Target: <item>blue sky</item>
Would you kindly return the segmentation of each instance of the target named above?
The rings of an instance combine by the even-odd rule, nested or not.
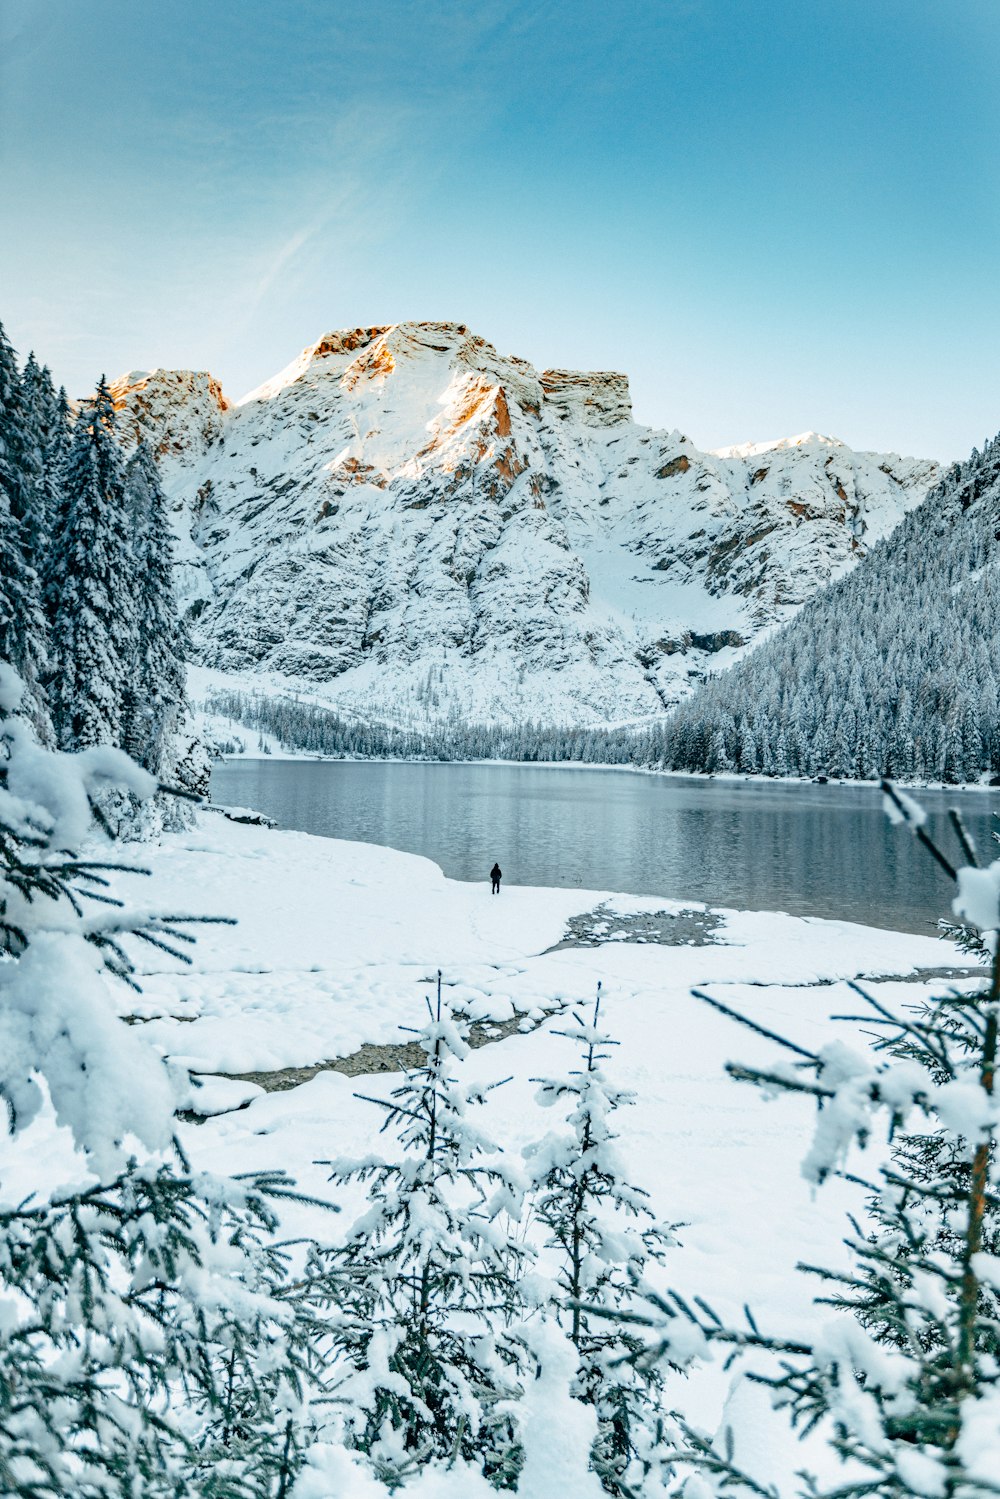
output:
[[[211,369],[237,398],[330,328],[417,318],[463,320],[502,349],[538,364],[628,371],[638,420],[682,429],[704,447],[819,428],[860,446],[955,458],[1000,428],[1000,88],[999,0],[458,0],[169,0],[5,0],[0,13],[0,317],[21,354],[33,345],[75,394],[101,374],[160,365]]]

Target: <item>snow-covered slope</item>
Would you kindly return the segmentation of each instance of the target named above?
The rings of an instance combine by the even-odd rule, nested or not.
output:
[[[502,355],[459,323],[410,323],[328,334],[273,379],[233,406],[210,375],[161,370],[127,376],[113,387],[128,440],[144,432],[157,450],[177,522],[179,573],[199,658],[207,666],[300,687],[351,708],[400,720],[435,715],[585,723],[646,717],[683,695],[692,681],[722,666],[886,534],[922,499],[937,473],[932,462],[857,452],[818,434],[704,454],[683,435],[635,425],[625,375],[536,370],[523,360]]]

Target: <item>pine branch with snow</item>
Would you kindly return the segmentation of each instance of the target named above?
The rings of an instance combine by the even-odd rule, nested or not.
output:
[[[63,1193],[44,1203],[0,1211],[0,1272],[12,1312],[0,1333],[0,1468],[11,1491],[49,1499],[65,1496],[202,1494],[217,1499],[268,1499],[287,1490],[313,1433],[308,1397],[319,1376],[313,1325],[304,1299],[296,1293],[288,1259],[275,1245],[275,1203],[291,1191],[281,1173],[225,1180],[193,1172],[176,1150],[158,1164],[133,1161],[109,1183]]]

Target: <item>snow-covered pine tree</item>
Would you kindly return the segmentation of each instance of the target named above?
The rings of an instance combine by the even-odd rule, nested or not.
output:
[[[551,1133],[525,1151],[534,1180],[533,1214],[546,1232],[546,1248],[557,1260],[554,1301],[557,1316],[574,1347],[578,1361],[574,1394],[595,1408],[599,1425],[591,1463],[606,1489],[614,1494],[637,1492],[654,1466],[662,1436],[659,1398],[663,1377],[656,1363],[643,1364],[634,1359],[642,1345],[628,1324],[614,1322],[615,1310],[631,1311],[641,1302],[641,1282],[650,1261],[660,1262],[675,1239],[672,1230],[656,1223],[644,1191],[630,1182],[616,1143],[613,1115],[634,1102],[634,1095],[612,1084],[603,1066],[616,1042],[601,1023],[601,985],[589,1019],[573,1012],[561,1034],[579,1049],[582,1066],[559,1079],[539,1079],[538,1102],[546,1108],[568,1103],[567,1129]],[[594,1305],[603,1309],[600,1317],[589,1315]]]
[[[124,465],[115,434],[115,413],[110,391],[102,377],[93,399],[77,415],[63,473],[63,496],[60,529],[54,536],[48,588],[53,610],[52,639],[53,653],[50,698],[59,745],[70,750],[104,743],[121,745],[123,736],[123,699],[135,653],[134,564],[125,498]]]
[[[68,508],[66,500],[65,473],[73,434],[74,420],[65,388],[61,386],[53,399],[47,436],[45,471],[49,503],[48,524],[48,548],[42,570],[42,603],[49,621],[50,633],[58,602],[58,580],[61,573],[61,559],[57,556],[55,542],[66,530]]]
[[[293,1189],[281,1172],[228,1178],[192,1170],[174,1136],[174,1114],[188,1086],[118,1014],[110,987],[123,981],[137,987],[127,944],[139,939],[180,957],[189,919],[131,912],[108,894],[107,873],[115,866],[74,853],[91,828],[93,798],[110,782],[141,798],[154,794],[156,781],[115,748],[98,745],[71,757],[45,750],[18,711],[25,689],[10,667],[0,664],[0,1093],[12,1135],[18,1136],[47,1112],[72,1137],[81,1185],[65,1185],[72,1171],[63,1159],[55,1191],[33,1168],[30,1198],[6,1176],[18,1159],[8,1152],[0,1195],[0,1489],[21,1499],[161,1499],[280,1499],[288,1493],[310,1437],[309,1394],[322,1376],[309,1300],[276,1238],[276,1204]]]
[[[968,1228],[967,1205],[972,1187],[976,1143],[931,1121],[930,1126],[897,1131],[885,1184],[871,1195],[868,1207],[874,1226],[867,1251],[872,1266],[861,1282],[848,1286],[836,1302],[854,1311],[880,1341],[906,1347],[915,1334],[913,1321],[904,1326],[897,1317],[897,1301],[913,1299],[914,1285],[899,1268],[928,1260],[953,1265],[963,1262]],[[886,1050],[896,1060],[922,1065],[937,1088],[945,1088],[955,1077],[955,1060],[965,1053],[974,1061],[980,1046],[981,991],[967,996],[956,991],[944,998],[915,1006],[911,1015],[912,1028],[889,1034]],[[978,1353],[1000,1361],[1000,1286],[980,1279],[976,1342]],[[965,920],[939,923],[943,933],[990,969],[993,965],[989,932]],[[981,1251],[1000,1261],[1000,1199],[985,1193],[980,1233]],[[888,787],[893,812],[917,828],[923,827],[921,811],[911,800]],[[964,854],[974,869],[979,861],[957,811],[950,814]],[[899,1222],[904,1211],[911,1236],[906,1257],[900,1256]],[[919,1329],[928,1347],[941,1328],[931,1323]],[[927,1043],[927,1035],[950,1038],[944,1052]]]
[[[29,425],[36,447],[37,480],[36,485],[34,550],[32,560],[42,584],[43,602],[51,554],[51,539],[59,515],[62,471],[68,449],[71,425],[68,401],[64,388],[56,392],[48,366],[38,365],[33,354],[29,354],[22,373],[22,392]]]
[[[386,1100],[369,1099],[386,1113],[382,1129],[394,1131],[401,1155],[329,1162],[333,1182],[365,1184],[370,1202],[339,1248],[315,1255],[311,1273],[337,1276],[328,1329],[336,1371],[347,1372],[337,1388],[347,1403],[348,1440],[368,1455],[376,1473],[393,1486],[432,1455],[476,1462],[499,1487],[512,1485],[521,1459],[512,1404],[518,1397],[525,1350],[512,1334],[525,1314],[517,1280],[527,1254],[510,1223],[521,1211],[522,1190],[518,1178],[469,1115],[487,1091],[461,1085],[454,1067],[469,1052],[454,1017],[443,1007],[440,974],[436,1001],[428,1000],[429,1023],[415,1035],[425,1059]]]
[[[25,590],[24,556],[21,538],[21,528],[13,513],[9,491],[0,476],[0,657],[10,662],[23,656],[18,623],[23,618]]]
[[[874,1232],[855,1228],[847,1244],[854,1261],[847,1272],[803,1265],[824,1286],[821,1301],[840,1310],[815,1339],[770,1338],[747,1313],[747,1329],[727,1328],[702,1301],[693,1306],[677,1294],[654,1298],[659,1357],[699,1356],[714,1345],[775,1356],[752,1372],[802,1431],[826,1428],[845,1469],[829,1488],[804,1475],[802,1493],[908,1499],[915,1495],[978,1499],[997,1495],[1000,1466],[1000,1164],[997,1150],[1000,1116],[994,1092],[1000,1011],[1000,864],[956,868],[924,832],[924,813],[915,803],[884,782],[893,817],[904,821],[958,884],[955,912],[985,935],[992,955],[989,981],[977,994],[953,992],[915,1012],[852,985],[866,1006],[861,1016],[844,1017],[881,1036],[872,1050],[837,1042],[815,1053],[745,1019],[706,994],[702,999],[781,1046],[784,1055],[770,1068],[729,1065],[732,1076],[774,1092],[795,1092],[816,1099],[818,1125],[803,1170],[817,1184],[843,1169],[852,1144],[867,1145],[882,1120],[888,1133],[888,1163],[881,1169]],[[730,1453],[690,1430],[674,1456],[703,1472],[715,1494],[767,1493],[735,1467]],[[907,1122],[915,1114],[925,1122],[918,1133]]]
[[[284,1246],[276,1237],[280,1223],[275,1208],[281,1199],[305,1200],[281,1173],[255,1173],[252,1177],[233,1179],[227,1218],[215,1242],[228,1244],[240,1259],[231,1298],[204,1317],[198,1331],[202,1364],[199,1380],[192,1380],[188,1433],[192,1457],[189,1482],[200,1499],[288,1499],[309,1449],[326,1426],[322,1410],[327,1398],[327,1361],[322,1349],[326,1330],[318,1304],[320,1285],[301,1274],[302,1246]],[[209,1206],[212,1188],[198,1183],[205,1207]]]
[[[131,527],[135,597],[134,657],[123,710],[123,747],[142,767],[159,774],[170,736],[185,708],[184,637],[172,579],[172,542],[160,478],[153,453],[144,440],[139,443],[125,470],[125,501]]]
[[[29,710],[37,729],[45,736],[48,726],[43,683],[47,652],[41,581],[37,565],[44,548],[44,530],[39,508],[42,502],[40,434],[33,428],[34,409],[27,406],[14,351],[0,324],[0,659],[9,662],[18,672],[27,689]]]
[[[733,767],[727,748],[725,736],[721,726],[714,730],[712,737],[707,768],[712,772],[723,773],[731,771]]]
[[[39,366],[33,352],[29,352],[21,374],[21,402],[23,415],[24,437],[21,466],[25,513],[25,539],[29,563],[40,580],[44,569],[49,545],[52,493],[51,477],[47,465],[47,451],[54,412],[52,408],[55,398],[48,372]]]
[[[7,1492],[29,1499],[131,1499],[140,1493],[146,1499],[285,1499],[316,1433],[309,1395],[319,1393],[323,1367],[316,1353],[320,1329],[277,1241],[277,1201],[295,1194],[279,1172],[225,1180],[194,1171],[176,1146],[167,1161],[131,1162],[105,1184],[64,1190],[44,1203],[0,1208],[0,1283],[21,1313],[0,1335],[0,1467]]]

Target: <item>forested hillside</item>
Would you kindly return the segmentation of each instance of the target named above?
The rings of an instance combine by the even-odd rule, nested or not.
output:
[[[427,729],[400,727],[380,721],[348,716],[313,702],[222,688],[211,692],[203,705],[209,716],[205,730],[214,752],[225,755],[254,749],[253,738],[241,732],[244,727],[258,734],[258,747],[267,747],[265,735],[273,736],[284,749],[325,757],[373,759],[428,759],[438,761],[582,762],[592,764],[648,765],[662,752],[662,733],[653,728],[642,732],[527,723],[512,727],[499,723],[464,723],[453,718]]]
[[[728,673],[712,680],[673,713],[664,735],[662,763],[672,769],[871,778],[881,775],[952,782],[969,781],[1000,768],[998,716],[1000,609],[1000,436],[951,469],[923,503],[855,571],[808,602],[793,622]]]

